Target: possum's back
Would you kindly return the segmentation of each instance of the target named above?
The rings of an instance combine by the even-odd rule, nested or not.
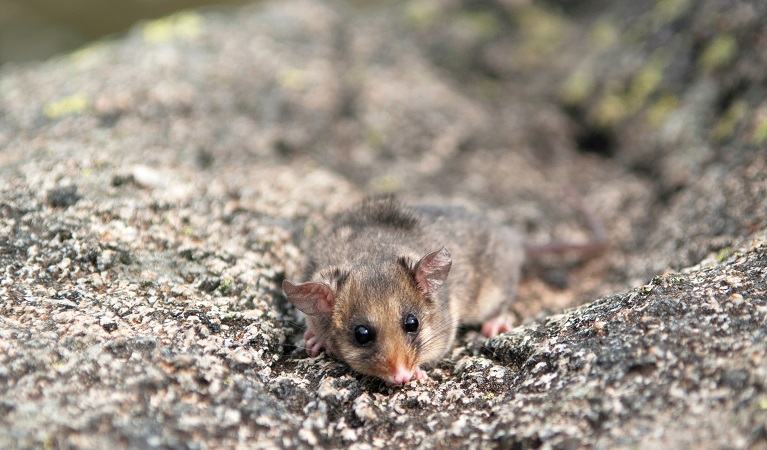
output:
[[[452,304],[462,309],[472,307],[465,302],[474,301],[490,290],[503,291],[510,298],[515,290],[524,256],[524,250],[520,236],[513,230],[460,206],[440,204],[424,204],[407,207],[390,196],[369,199],[334,217],[329,230],[316,241],[305,271],[306,280],[326,267],[383,267],[403,256],[416,261],[426,254],[446,247],[452,255],[452,269],[443,290],[450,296]]]
[[[305,268],[305,278],[309,279],[316,273],[326,267],[344,265],[374,265],[382,262],[395,260],[399,256],[414,256],[426,251],[429,246],[421,219],[414,211],[404,206],[392,197],[377,197],[366,200],[332,218],[329,228],[315,239],[309,252],[310,256]]]

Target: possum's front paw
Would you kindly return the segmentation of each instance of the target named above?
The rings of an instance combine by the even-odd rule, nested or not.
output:
[[[326,353],[330,356],[331,352],[326,343],[326,342],[316,335],[314,333],[310,328],[304,333],[304,338],[306,342],[306,350],[308,355],[312,357],[318,356],[321,350],[325,349]]]
[[[417,368],[416,368],[413,373],[413,379],[418,380],[425,380],[429,379],[429,377],[427,373],[423,369]]]
[[[481,329],[481,332],[485,337],[490,338],[494,337],[501,333],[509,331],[513,328],[513,322],[511,316],[507,314],[502,314],[484,322]]]
[[[403,366],[395,368],[389,376],[384,378],[387,385],[393,386],[407,383],[413,380],[428,380],[429,378],[428,374],[422,369],[416,366],[414,369],[410,370]]]

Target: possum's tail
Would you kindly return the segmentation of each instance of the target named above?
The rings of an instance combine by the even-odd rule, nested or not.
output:
[[[529,244],[524,247],[528,258],[537,258],[548,255],[556,255],[569,254],[576,255],[580,258],[587,259],[597,256],[604,252],[608,245],[607,238],[604,226],[600,219],[596,216],[592,210],[588,208],[580,195],[572,187],[564,187],[564,193],[573,207],[577,209],[583,216],[589,226],[591,233],[591,237],[589,241],[581,243],[555,242],[544,244]]]

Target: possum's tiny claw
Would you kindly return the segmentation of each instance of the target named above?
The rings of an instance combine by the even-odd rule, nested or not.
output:
[[[501,333],[509,331],[513,328],[513,324],[508,315],[503,314],[496,317],[490,319],[485,322],[482,326],[481,332],[483,336],[490,338],[494,337]]]

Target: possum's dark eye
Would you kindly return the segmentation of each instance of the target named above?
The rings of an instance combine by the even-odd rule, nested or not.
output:
[[[374,334],[372,330],[365,326],[360,325],[355,328],[354,333],[354,337],[356,342],[360,345],[364,345],[374,340]]]
[[[419,322],[417,318],[412,314],[408,314],[405,319],[403,327],[406,332],[411,333],[418,331],[419,326]]]

